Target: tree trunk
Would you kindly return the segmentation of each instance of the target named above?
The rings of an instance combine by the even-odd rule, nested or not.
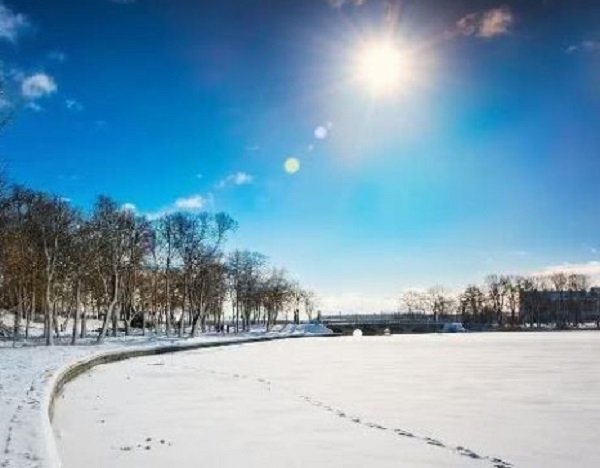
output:
[[[29,338],[29,334],[30,326],[31,319],[35,312],[35,288],[32,292],[31,304],[26,313],[25,339],[27,340]]]
[[[21,320],[23,308],[23,297],[20,288],[17,294],[17,307],[14,314],[13,335],[13,347],[18,340],[20,332],[21,324]]]
[[[166,300],[165,307],[165,332],[167,337],[171,336],[170,335],[171,325],[171,307],[170,288],[170,284],[168,276],[168,269],[165,276],[165,302]]]
[[[184,278],[184,287],[181,314],[179,320],[178,332],[178,336],[180,339],[183,335],[184,324],[186,307],[187,299],[187,282]]]
[[[100,343],[104,341],[108,328],[109,320],[113,317],[116,307],[118,300],[118,275],[115,271],[113,274],[113,291],[112,298],[103,321],[102,329],[97,339],[97,342]]]
[[[54,320],[54,312],[53,305],[51,299],[51,287],[50,280],[47,280],[46,289],[45,308],[46,306],[45,321],[45,325],[46,345],[49,346],[53,345],[52,327]]]
[[[200,313],[198,312],[193,316],[192,321],[191,334],[190,332],[191,337],[196,337],[197,333],[198,326],[200,315]]]
[[[58,317],[56,311],[57,305],[56,301],[54,301],[52,307],[52,323],[57,340],[61,341],[60,340],[60,334],[58,321]]]
[[[84,303],[84,306],[82,307],[81,316],[80,338],[83,339],[87,337],[87,310]]]
[[[79,325],[80,309],[81,287],[81,280],[77,280],[76,293],[75,304],[74,317],[71,344],[74,345],[76,344]]]

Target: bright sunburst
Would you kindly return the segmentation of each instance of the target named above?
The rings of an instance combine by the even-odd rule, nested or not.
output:
[[[378,95],[387,93],[397,88],[406,72],[406,64],[400,51],[391,42],[383,41],[369,43],[359,50],[357,59],[358,75],[359,79],[370,89],[373,94]]]

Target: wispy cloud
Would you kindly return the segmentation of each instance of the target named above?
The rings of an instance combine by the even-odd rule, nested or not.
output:
[[[483,38],[491,38],[508,34],[514,22],[514,15],[508,6],[502,6],[502,7],[491,9],[485,12],[471,13],[463,17],[456,23],[456,27],[458,34],[469,36],[475,36]]]
[[[0,3],[0,40],[6,40],[15,43],[20,33],[28,27],[29,27],[29,23],[27,19],[23,14],[15,13],[2,3]]]
[[[247,185],[252,183],[254,179],[253,176],[245,172],[240,171],[230,175],[218,182],[216,186],[221,189],[228,186],[237,185]]]
[[[83,109],[83,105],[77,101],[73,99],[69,99],[65,100],[65,106],[68,110],[75,111],[82,111]]]
[[[511,251],[510,254],[514,256],[523,257],[528,255],[528,252],[523,250],[517,250],[515,251]]]
[[[57,90],[57,85],[52,77],[44,73],[37,73],[24,79],[21,85],[21,90],[24,97],[31,100],[40,98],[44,96],[54,94]]]
[[[203,208],[205,204],[205,199],[202,195],[195,194],[188,197],[179,198],[175,201],[174,205],[176,209],[192,211],[199,210]]]
[[[135,213],[137,212],[137,208],[135,204],[131,203],[125,203],[120,206],[120,210],[123,211],[129,211]]]
[[[586,40],[577,44],[573,44],[567,48],[566,52],[570,54],[580,52],[595,53],[600,52],[600,41],[590,40]]]
[[[49,60],[60,63],[64,63],[67,59],[67,55],[63,52],[58,50],[53,51],[49,52],[47,56]]]
[[[31,110],[35,112],[40,112],[44,109],[38,103],[31,101],[33,102],[28,102],[25,106],[25,108]]]
[[[547,266],[532,273],[533,275],[548,276],[554,273],[562,272],[566,274],[583,274],[589,276],[593,284],[600,285],[600,261],[587,261],[589,262],[577,263],[570,263],[566,262],[562,264]]]
[[[255,152],[260,150],[260,146],[258,145],[247,145],[245,148],[246,151],[251,152]]]
[[[350,5],[359,6],[363,5],[365,2],[365,0],[326,0],[329,5],[333,8],[341,8],[346,5]]]
[[[155,220],[176,212],[196,212],[201,210],[214,203],[213,195],[209,193],[205,195],[197,194],[193,194],[189,196],[176,199],[173,203],[158,210],[153,212],[147,212],[143,214],[150,220]]]

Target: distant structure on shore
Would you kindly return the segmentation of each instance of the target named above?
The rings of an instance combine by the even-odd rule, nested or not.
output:
[[[594,325],[600,330],[600,287],[593,287],[588,290],[545,290],[519,290],[514,305],[510,305],[511,310],[506,310],[509,305],[504,301],[500,301],[495,311],[489,303],[480,302],[477,313],[455,307],[442,314],[419,312],[367,314],[349,314],[325,315],[319,318],[321,323],[336,333],[350,334],[356,329],[360,329],[366,335],[406,333],[458,332],[466,329],[470,331],[533,329],[545,328],[554,329],[566,329],[589,328]]]
[[[352,334],[354,330],[360,329],[364,335],[376,335],[406,333],[420,333],[453,332],[459,331],[462,325],[458,326],[452,322],[456,326],[452,327],[447,326],[451,323],[444,320],[435,320],[433,316],[422,314],[383,313],[381,314],[353,314],[325,315],[321,317],[321,323],[335,333],[344,334]]]
[[[554,323],[560,325],[571,324],[575,325],[588,322],[597,322],[600,318],[600,287],[593,287],[589,291],[579,290],[554,291],[550,290],[532,291],[520,291],[519,312],[521,323],[533,324],[546,323]]]

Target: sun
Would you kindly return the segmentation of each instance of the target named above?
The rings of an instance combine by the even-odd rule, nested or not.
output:
[[[359,51],[357,55],[357,68],[359,80],[365,84],[373,94],[378,95],[386,94],[398,88],[403,77],[406,72],[406,64],[403,56],[399,49],[392,43],[388,41],[375,41],[366,44]]]

